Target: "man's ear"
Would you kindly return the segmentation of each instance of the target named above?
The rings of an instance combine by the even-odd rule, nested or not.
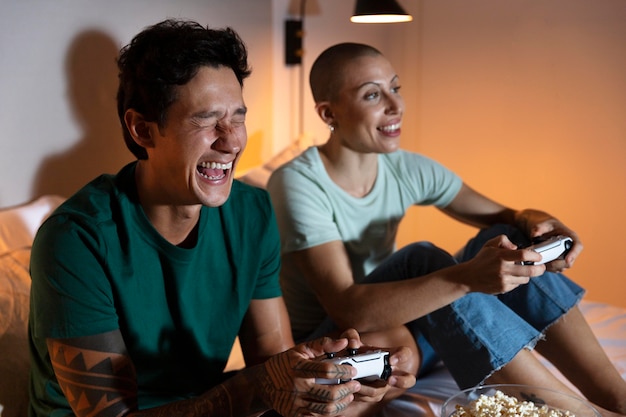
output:
[[[325,124],[330,125],[334,124],[334,115],[330,107],[330,102],[320,102],[316,104],[315,108],[319,116]]]
[[[154,146],[152,130],[154,127],[155,123],[146,121],[142,114],[132,109],[128,109],[123,117],[128,130],[136,143],[140,146],[146,148],[150,148]]]

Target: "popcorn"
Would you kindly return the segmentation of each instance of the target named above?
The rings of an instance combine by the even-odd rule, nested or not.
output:
[[[466,406],[456,405],[456,411],[449,417],[575,417],[573,413],[548,407],[547,405],[537,405],[531,401],[523,401],[513,397],[505,395],[502,391],[497,390],[493,395],[487,395],[483,394]]]

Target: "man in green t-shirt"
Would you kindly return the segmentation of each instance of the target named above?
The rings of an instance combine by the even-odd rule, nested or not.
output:
[[[340,339],[321,339],[294,347],[278,278],[280,267],[280,243],[274,213],[267,192],[235,181],[233,173],[247,141],[245,122],[246,109],[242,95],[243,80],[250,74],[245,47],[233,29],[212,30],[193,22],[168,20],[143,30],[122,50],[118,62],[120,73],[118,111],[126,144],[137,159],[113,175],[103,175],[86,185],[54,212],[41,227],[34,242],[31,261],[32,289],[29,331],[32,370],[30,416],[241,416],[273,409],[286,416],[355,414],[395,395],[414,383],[414,377],[401,371],[409,368],[412,357],[407,348],[392,351],[393,373],[387,384],[365,385],[355,380],[339,385],[317,384],[315,378],[344,379],[355,374],[349,365],[332,366],[316,359],[326,353],[362,347],[357,331],[347,330]],[[233,374],[223,373],[232,345],[238,335],[247,367]]]

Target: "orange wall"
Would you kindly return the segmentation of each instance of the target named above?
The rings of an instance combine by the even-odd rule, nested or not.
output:
[[[306,19],[303,70],[307,74],[314,58],[329,45],[344,41],[361,41],[379,47],[392,61],[401,78],[408,111],[403,127],[403,147],[434,157],[460,174],[470,185],[515,208],[536,207],[552,212],[580,233],[586,248],[570,275],[589,289],[588,298],[626,307],[626,281],[620,269],[622,236],[626,236],[623,211],[626,206],[626,0],[398,0],[416,17],[413,22],[394,25],[355,25],[348,21],[354,1],[307,0],[311,10]],[[10,59],[0,60],[0,128],[0,206],[19,204],[45,193],[65,194],[100,172],[115,172],[128,158],[112,113],[115,91],[94,95],[94,85],[108,87],[111,74],[86,70],[75,62],[112,64],[117,50],[141,28],[168,16],[191,17],[211,25],[235,27],[249,44],[253,73],[243,91],[250,110],[248,120],[249,145],[240,169],[252,168],[287,146],[302,132],[318,143],[327,139],[328,131],[315,114],[308,87],[304,86],[303,108],[304,122],[300,127],[300,68],[283,65],[283,23],[296,0],[259,0],[155,2],[148,0],[96,2],[66,1],[62,5],[44,0],[3,3],[0,24],[0,51]],[[426,238],[454,252],[474,233],[432,210],[415,208],[403,223],[399,243]],[[93,98],[74,94],[81,91],[93,94]]]
[[[461,175],[472,187],[513,208],[538,208],[552,213],[580,234],[586,249],[568,274],[588,289],[586,299],[606,302],[626,307],[626,279],[619,266],[624,255],[621,242],[626,230],[626,100],[626,0],[399,0],[414,17],[414,22],[370,27],[346,23],[353,3],[319,0],[321,13],[308,17],[304,66],[307,73],[312,59],[330,44],[343,41],[359,41],[373,44],[385,53],[400,75],[407,111],[403,124],[403,147],[437,159]],[[457,251],[475,231],[443,216],[433,208],[413,208],[402,225],[398,241],[400,245],[415,240],[430,240],[450,251]],[[312,100],[307,90],[305,127],[317,142],[326,140],[329,131],[314,114]]]
[[[470,185],[501,202],[516,208],[532,207],[543,209],[555,215],[580,234],[586,249],[568,274],[588,289],[587,298],[626,307],[626,278],[620,267],[623,258],[622,237],[626,235],[626,116],[626,2],[602,0],[518,1],[420,1],[419,17],[413,28],[406,28],[407,36],[415,36],[412,48],[419,55],[418,66],[405,65],[406,58],[400,58],[400,76],[416,90],[402,88],[410,110],[419,117],[413,122],[407,116],[403,135],[404,147],[433,157],[459,173]],[[399,241],[400,245],[417,238],[430,240],[451,251],[458,249],[475,231],[449,220],[433,209],[412,209],[403,225]]]

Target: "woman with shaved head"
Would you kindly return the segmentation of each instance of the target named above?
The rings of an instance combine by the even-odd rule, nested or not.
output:
[[[358,329],[364,342],[379,346],[411,346],[418,378],[442,360],[462,389],[485,383],[512,383],[544,386],[579,396],[550,372],[530,350],[535,349],[556,366],[605,416],[626,415],[626,385],[590,330],[577,305],[585,291],[560,272],[572,266],[584,247],[576,233],[550,214],[534,209],[515,210],[479,193],[448,168],[426,156],[399,149],[405,106],[400,91],[400,78],[389,61],[374,47],[356,43],[342,43],[326,49],[311,66],[310,83],[317,113],[330,130],[327,142],[309,149],[274,172],[268,186],[278,218],[282,249],[281,283],[295,339],[306,340],[347,327]],[[434,206],[452,218],[481,230],[468,244],[459,259],[424,241],[395,250],[397,228],[409,206]],[[566,236],[573,242],[569,252],[546,264],[539,253],[524,248],[538,238]]]

